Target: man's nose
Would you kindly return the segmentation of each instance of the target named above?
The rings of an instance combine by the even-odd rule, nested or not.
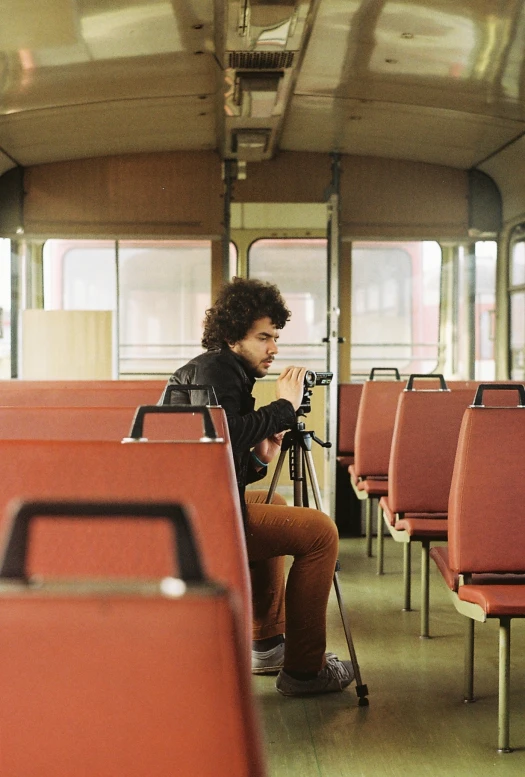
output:
[[[269,351],[272,353],[276,354],[278,351],[278,346],[276,341],[271,340],[270,342],[270,346]]]

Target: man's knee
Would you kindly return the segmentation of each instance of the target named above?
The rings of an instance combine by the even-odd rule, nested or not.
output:
[[[245,492],[245,500],[247,505],[254,504],[265,504],[268,495],[268,491],[253,489],[255,490],[249,490]],[[276,492],[272,496],[271,504],[278,505],[287,505],[286,499]]]

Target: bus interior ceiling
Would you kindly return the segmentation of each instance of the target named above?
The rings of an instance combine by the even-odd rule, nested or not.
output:
[[[157,0],[142,3],[135,0],[51,0],[42,5],[6,0],[0,37],[3,67],[0,108],[0,173],[4,173],[3,202],[11,201],[13,214],[2,208],[2,232],[50,233],[63,214],[53,190],[54,220],[39,214],[30,175],[39,165],[145,154],[161,155],[186,152],[189,170],[174,170],[174,177],[196,170],[199,187],[200,157],[210,180],[211,196],[221,195],[220,166],[209,162],[209,155],[234,162],[234,175],[248,178],[235,197],[239,201],[321,201],[331,174],[328,164],[318,160],[336,152],[353,161],[346,168],[349,192],[358,187],[373,201],[385,169],[380,160],[390,160],[400,196],[417,194],[407,180],[415,177],[431,192],[440,178],[460,197],[465,195],[453,174],[470,174],[470,189],[482,190],[486,174],[500,188],[507,223],[523,214],[524,50],[525,10],[522,3],[502,0],[495,8],[484,0],[425,0],[344,2],[337,0]],[[349,213],[343,215],[354,234],[387,234],[386,221],[376,212],[353,213],[357,203],[350,197]],[[408,217],[401,207],[398,232],[432,232],[433,218]],[[470,218],[462,225],[465,237],[494,231],[494,224],[473,218],[477,203],[470,202]],[[200,223],[183,213],[174,229],[207,234],[217,223]],[[72,213],[67,230],[100,233],[91,213],[82,226]],[[26,171],[27,204],[16,202],[16,172]],[[164,232],[161,225],[145,215],[142,233]],[[291,163],[264,176],[263,170],[288,154]],[[106,181],[99,167],[89,186],[118,184],[118,180]],[[139,177],[148,161],[136,161],[135,176]],[[390,218],[395,222],[396,202],[389,198]],[[125,174],[121,167],[112,173],[114,179]],[[86,170],[72,167],[70,178]],[[448,229],[458,235],[458,223]]]

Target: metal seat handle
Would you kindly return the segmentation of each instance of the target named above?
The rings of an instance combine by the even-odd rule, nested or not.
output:
[[[414,391],[414,379],[430,379],[439,380],[440,384],[440,391],[449,391],[449,390],[444,377],[442,374],[436,374],[429,373],[425,374],[411,374],[408,379],[406,387],[406,391]]]
[[[487,390],[505,391],[514,390],[518,391],[518,407],[522,407],[525,406],[525,386],[520,383],[513,384],[511,383],[482,383],[477,388],[472,407],[479,407],[483,406],[483,392]]]
[[[179,577],[188,582],[202,582],[206,580],[192,527],[184,508],[178,503],[169,503],[74,500],[37,500],[24,502],[15,502],[9,511],[8,524],[4,545],[0,552],[0,578],[26,580],[25,567],[27,554],[30,524],[36,518],[65,518],[78,520],[108,517],[122,519],[154,520],[163,519],[169,522],[173,534],[175,559],[178,563]]]
[[[394,367],[373,367],[370,372],[369,376],[369,380],[374,380],[375,373],[384,373],[389,374],[393,373],[395,377],[395,380],[400,380],[400,374],[398,368]]]
[[[132,424],[130,434],[128,439],[133,440],[137,440],[143,437],[144,421],[145,416],[149,414],[192,414],[196,413],[202,415],[204,437],[215,441],[218,437],[216,429],[208,407],[204,405],[142,405],[137,408]]]

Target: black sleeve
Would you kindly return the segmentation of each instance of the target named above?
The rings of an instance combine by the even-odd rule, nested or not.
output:
[[[210,383],[214,386],[219,404],[224,408],[227,417],[232,446],[236,450],[241,452],[251,448],[258,443],[272,435],[290,428],[296,423],[295,411],[291,402],[285,399],[279,399],[267,405],[241,416],[243,390],[242,380],[236,372],[234,366],[226,363],[222,363],[206,369],[205,382]]]

